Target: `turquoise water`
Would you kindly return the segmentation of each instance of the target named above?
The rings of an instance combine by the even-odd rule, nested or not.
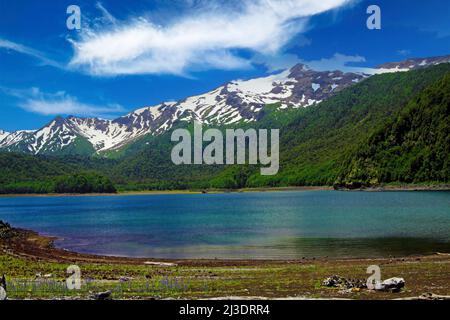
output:
[[[59,236],[56,246],[78,252],[136,257],[177,258],[225,258],[284,259],[308,257],[360,257],[395,256],[450,251],[450,192],[360,192],[308,191],[304,192],[232,193],[228,194],[119,196],[57,197],[28,197],[0,198],[0,218],[15,226],[35,230],[43,234]]]

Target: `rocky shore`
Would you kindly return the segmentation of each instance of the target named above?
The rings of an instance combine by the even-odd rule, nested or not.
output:
[[[98,256],[72,252],[56,248],[52,245],[55,238],[42,236],[32,231],[14,228],[5,222],[0,222],[0,278],[4,273],[8,286],[8,299],[92,299],[96,297],[105,297],[113,299],[226,299],[237,297],[243,299],[314,299],[318,298],[335,299],[416,299],[443,299],[450,295],[450,254],[441,253],[429,256],[389,257],[382,259],[333,259],[267,260],[164,260]],[[382,279],[389,280],[401,278],[403,282],[397,290],[368,290],[365,284],[368,277],[367,268],[374,265],[380,267]],[[71,265],[78,265],[81,271],[82,285],[80,290],[68,290],[65,285],[68,276],[67,269]]]

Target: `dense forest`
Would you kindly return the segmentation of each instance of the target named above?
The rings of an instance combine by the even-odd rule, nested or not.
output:
[[[35,193],[39,194],[54,193],[112,193],[117,191],[110,179],[94,170],[100,171],[105,165],[104,161],[82,157],[56,157],[34,156],[16,153],[0,153],[0,194],[22,194]],[[109,161],[109,166],[113,163]]]
[[[280,172],[274,176],[261,176],[258,166],[240,166],[174,165],[170,160],[170,153],[174,143],[170,141],[171,132],[158,136],[147,136],[126,147],[113,157],[106,155],[88,157],[67,155],[63,157],[33,156],[16,153],[0,153],[0,193],[71,193],[114,192],[118,190],[154,190],[261,187],[348,184],[376,185],[381,183],[398,182],[412,183],[421,182],[449,182],[450,120],[449,115],[450,63],[414,71],[379,75],[371,77],[342,91],[326,101],[308,108],[280,110],[276,104],[266,106],[255,123],[239,124],[239,128],[280,128]],[[179,122],[175,127],[186,127],[192,131],[192,125]]]
[[[450,74],[447,74],[444,78],[426,89],[403,108],[398,116],[392,118],[388,123],[372,134],[359,148],[355,155],[349,157],[339,179],[339,183],[359,183],[365,185],[376,185],[380,183],[398,182],[417,183],[430,181],[445,182],[450,181]]]
[[[247,186],[261,186],[272,185],[276,186],[332,185],[338,181],[342,170],[369,136],[383,128],[388,121],[397,118],[399,114],[427,88],[437,82],[448,81],[447,76],[450,72],[450,63],[426,69],[401,73],[385,74],[372,77],[359,84],[345,90],[328,100],[312,108],[308,108],[282,129],[280,153],[281,165],[280,173],[272,177],[266,177],[254,174],[248,179]],[[426,109],[426,104],[420,106]],[[432,175],[428,181],[432,181]]]

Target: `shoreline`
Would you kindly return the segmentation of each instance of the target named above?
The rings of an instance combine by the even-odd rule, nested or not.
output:
[[[53,244],[59,237],[48,235],[43,235],[35,231],[20,228],[10,227],[7,232],[12,235],[5,238],[3,228],[4,222],[0,220],[0,249],[8,251],[15,255],[29,258],[47,260],[57,260],[58,262],[71,261],[103,263],[107,262],[112,263],[122,263],[131,265],[140,264],[147,262],[175,263],[183,265],[197,265],[201,264],[210,265],[222,265],[247,263],[253,265],[271,263],[292,263],[310,261],[370,261],[392,259],[412,259],[441,256],[448,256],[450,260],[450,252],[446,253],[437,252],[432,255],[428,255],[414,254],[409,256],[393,257],[321,257],[306,257],[294,259],[246,259],[196,258],[163,258],[141,257],[132,257],[83,253],[72,251],[62,248],[58,248]]]
[[[58,194],[0,194],[0,198],[23,197],[94,197],[103,196],[107,197],[112,196],[129,196],[152,195],[188,195],[211,194],[225,194],[263,192],[277,192],[296,191],[300,192],[305,191],[328,191],[351,192],[390,192],[403,191],[407,192],[418,191],[450,191],[450,185],[444,184],[440,185],[387,185],[375,187],[352,189],[348,189],[344,188],[335,190],[333,186],[309,186],[287,187],[260,188],[224,189],[190,190],[156,190],[134,191],[120,191],[116,193],[92,193],[80,194],[76,193]]]
[[[55,248],[53,244],[55,237],[43,236],[33,231],[15,228],[0,224],[0,268],[6,275],[9,283],[18,285],[16,290],[7,292],[10,299],[56,299],[61,300],[92,299],[92,293],[110,291],[113,299],[147,300],[162,299],[216,299],[223,300],[231,297],[269,299],[416,299],[426,293],[432,293],[438,296],[450,296],[450,253],[421,256],[373,258],[364,259],[360,258],[331,259],[327,258],[307,258],[299,260],[234,260],[129,258],[83,254]],[[394,277],[405,278],[406,288],[398,293],[360,289],[327,288],[322,285],[324,279],[336,275],[349,279],[360,279],[364,284],[368,276],[366,272],[369,265],[378,265],[382,270],[383,279]],[[67,277],[67,266],[76,264],[81,269],[83,279],[89,279],[80,291],[69,291],[56,284],[64,284]],[[33,285],[33,289],[21,290],[20,285],[25,281]],[[55,291],[47,290],[50,282],[55,284]]]
[[[0,198],[5,197],[68,197],[66,196],[75,197],[103,196],[107,197],[112,196],[128,196],[151,195],[188,195],[211,194],[232,194],[241,193],[264,192],[303,191],[332,191],[334,187],[326,186],[306,186],[304,187],[287,187],[265,188],[259,188],[227,189],[218,189],[196,190],[156,190],[134,191],[120,191],[116,193],[93,193],[79,194],[75,193],[59,194],[54,193],[50,194],[0,194]]]

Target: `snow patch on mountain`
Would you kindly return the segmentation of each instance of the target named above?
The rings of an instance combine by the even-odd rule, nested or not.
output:
[[[58,117],[42,128],[34,131],[17,131],[11,133],[0,131],[0,150],[18,150],[35,154],[57,152],[69,146],[79,139],[84,139],[98,152],[118,149],[148,134],[159,135],[171,129],[176,122],[197,120],[207,125],[227,125],[257,121],[265,105],[279,103],[279,110],[307,107],[320,103],[340,91],[365,79],[373,74],[391,72],[401,72],[443,63],[450,62],[450,55],[444,57],[412,59],[401,62],[383,64],[368,74],[337,71],[316,72],[301,63],[288,70],[257,79],[231,81],[207,93],[190,97],[177,102],[167,102],[154,106],[140,108],[114,120],[72,117],[64,118]]]
[[[21,141],[30,134],[34,133],[36,131],[30,130],[21,130],[10,133],[5,132],[5,135],[1,137],[0,144],[0,148],[7,147]]]
[[[312,88],[315,93],[320,87],[320,84],[312,83]]]
[[[6,132],[2,130],[0,130],[0,144],[2,140],[7,137],[10,133],[8,132]]]
[[[409,59],[404,61],[387,63],[377,66],[378,73],[401,72],[409,71],[415,69],[423,68],[444,63],[450,63],[450,55],[445,55],[447,56],[443,56],[428,58],[419,58]]]
[[[258,95],[270,94],[274,87],[278,86],[283,85],[287,82],[294,79],[289,78],[290,70],[283,71],[284,72],[266,77],[248,80],[247,81],[239,80],[231,82],[228,86],[229,91],[239,92],[243,94]]]

